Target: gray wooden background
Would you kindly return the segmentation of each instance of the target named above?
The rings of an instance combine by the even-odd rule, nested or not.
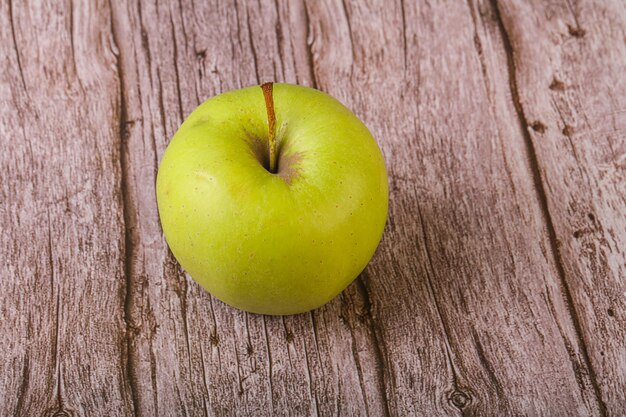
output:
[[[0,416],[247,416],[626,415],[626,3],[622,1],[533,0],[461,1],[170,1],[0,0]],[[212,298],[187,277],[168,251],[159,224],[153,186],[159,158],[179,124],[202,101],[220,92],[267,81],[284,81],[317,87],[339,98],[369,126],[385,154],[390,178],[390,212],[384,238],[370,266],[340,297],[313,313],[287,317],[267,317],[239,312]]]

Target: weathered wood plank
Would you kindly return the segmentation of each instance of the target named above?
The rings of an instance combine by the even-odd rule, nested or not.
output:
[[[252,315],[236,311],[213,299],[183,274],[168,251],[160,230],[154,194],[156,163],[180,123],[201,101],[219,92],[269,80],[311,83],[311,71],[308,60],[304,4],[293,3],[253,5],[244,1],[230,6],[199,4],[176,4],[165,7],[147,2],[135,4],[115,4],[113,14],[115,39],[120,51],[120,66],[126,106],[125,187],[131,251],[129,270],[132,294],[127,310],[132,331],[129,343],[138,414],[143,415],[178,415],[182,409],[192,415],[230,415],[236,408],[238,415],[329,415],[343,413],[354,415],[367,410],[373,415],[385,415],[377,352],[370,325],[358,318],[367,314],[366,305],[356,287],[324,308],[311,314],[283,318]]]
[[[0,64],[0,137],[3,151],[0,157],[0,310],[0,416],[45,416],[60,412],[79,415],[132,415],[133,409],[127,387],[123,313],[124,295],[124,224],[121,216],[119,146],[116,123],[118,107],[115,59],[110,41],[109,13],[106,2],[76,2],[72,7],[55,2],[9,2],[0,2],[0,38],[3,54]]]
[[[313,46],[316,79],[321,87],[350,105],[366,122],[382,142],[392,180],[392,198],[389,227],[366,280],[387,361],[386,384],[392,414],[449,414],[460,412],[481,415],[597,413],[600,407],[562,291],[557,265],[548,254],[550,243],[524,140],[511,97],[507,59],[494,8],[489,4],[461,8],[457,3],[413,4],[406,2],[400,7],[351,3],[346,6],[347,19],[331,6],[319,5],[308,14],[316,31]],[[486,19],[494,30],[486,33],[473,22]]]
[[[626,8],[623,2],[588,1],[584,2],[536,2],[503,2],[499,11],[511,48],[514,79],[519,96],[522,122],[527,132],[543,193],[553,241],[553,250],[560,265],[565,297],[572,305],[578,333],[587,347],[586,356],[604,407],[610,416],[622,414],[626,406],[626,224],[626,40]]]
[[[209,3],[182,0],[167,5],[148,1],[87,4],[1,5],[0,42],[7,51],[0,68],[0,136],[6,152],[0,156],[0,255],[10,261],[0,264],[0,415],[49,415],[61,410],[74,415],[573,415],[619,414],[626,400],[624,290],[626,221],[625,141],[624,6],[617,3],[557,4],[473,1],[462,3],[300,1]],[[203,100],[219,92],[272,80],[312,85],[332,93],[362,117],[382,145],[388,164],[391,186],[390,216],[384,239],[370,267],[342,295],[314,313],[281,318],[247,314],[231,309],[204,292],[182,271],[166,247],[159,225],[153,188],[158,160],[181,121]]]
[[[590,379],[584,373],[574,374],[566,350],[572,350],[576,369],[585,369],[565,302],[560,298],[558,273],[552,259],[546,259],[541,249],[550,246],[527,159],[523,135],[519,130],[513,102],[508,101],[508,72],[502,39],[495,38],[496,46],[484,53],[496,62],[481,61],[472,40],[475,34],[459,24],[458,45],[433,32],[433,21],[449,28],[460,22],[472,23],[473,11],[460,9],[451,15],[444,8],[424,11],[416,17],[428,31],[413,33],[413,39],[437,45],[436,54],[423,59],[411,41],[411,25],[400,31],[402,18],[406,21],[407,10],[364,10],[335,4],[309,6],[298,18],[308,17],[313,44],[312,55],[306,57],[314,71],[306,70],[300,77],[312,79],[361,111],[374,126],[386,126],[377,136],[385,138],[417,137],[420,141],[400,141],[391,151],[396,195],[392,220],[401,219],[371,269],[375,272],[367,282],[382,291],[373,291],[377,295],[383,323],[372,335],[361,338],[373,355],[372,365],[383,359],[389,367],[385,388],[393,412],[454,413],[455,407],[495,411],[570,410],[573,406],[593,411],[597,406]],[[151,10],[146,4],[136,10],[135,45],[120,48],[135,52],[141,47],[144,58],[141,74],[151,74],[152,82],[136,94],[141,97],[142,114],[139,118],[146,125],[143,103],[153,102],[152,118],[161,124],[178,111],[177,119],[170,129],[163,128],[167,140],[185,115],[199,102],[198,83],[211,83],[209,94],[268,79],[291,80],[285,75],[298,65],[278,56],[285,52],[285,32],[274,38],[276,13],[271,7],[256,10],[241,3],[236,9],[193,10],[173,7],[171,10]],[[225,411],[234,407],[235,393],[243,400],[240,409],[251,413],[271,412],[274,405],[293,399],[283,381],[290,374],[275,372],[284,369],[286,338],[277,337],[275,319],[246,315],[223,308],[222,304],[195,304],[198,298],[190,298],[190,310],[198,311],[201,317],[213,317],[214,322],[185,324],[187,308],[180,307],[181,318],[171,319],[171,301],[155,325],[187,330],[180,341],[163,331],[161,344],[187,345],[188,367],[183,359],[159,366],[152,364],[143,381],[160,381],[171,365],[168,378],[187,368],[188,374],[177,388],[199,374],[192,371],[193,345],[199,344],[202,363],[208,361],[204,352],[216,349],[205,343],[212,338],[219,346],[218,366],[211,360],[202,369],[209,381],[222,381],[212,386],[209,382],[205,395],[217,399],[206,407]],[[319,355],[319,343],[340,341],[328,326],[318,329],[314,321],[317,352],[305,350],[306,358],[320,358],[319,366],[309,367],[307,389],[297,389],[304,405],[337,412],[338,407],[328,405],[342,399],[340,378],[336,390],[322,392],[321,404],[314,387],[315,373],[338,367]],[[153,386],[153,400],[145,411],[156,411],[159,404],[175,404],[176,393]],[[474,129],[470,141],[454,144],[467,159],[455,170],[451,168],[458,155],[436,138],[464,138]],[[131,203],[152,216],[136,215],[153,225],[156,213],[153,200],[133,194]],[[415,352],[413,342],[398,343],[414,334],[425,335],[429,352],[423,359]],[[454,73],[441,72],[441,69],[469,63],[471,67],[465,78],[448,88]],[[418,372],[440,377],[422,384],[422,391],[414,389]],[[142,250],[150,224],[138,232],[133,247]],[[425,98],[429,106],[416,101],[415,95],[401,93],[426,87]],[[124,70],[125,84],[133,88],[147,78],[133,79],[132,70]],[[355,285],[346,295],[365,295],[366,307],[369,303],[366,287]],[[384,114],[369,105],[374,97],[390,106]],[[149,282],[147,299],[170,300],[174,294],[151,293]],[[335,355],[350,360],[351,344],[343,344]],[[200,32],[205,39],[190,51],[188,39]],[[417,169],[419,155],[428,152],[433,161]],[[149,134],[136,143],[144,153],[152,139]],[[349,380],[361,366],[356,363],[341,374]],[[493,316],[485,316],[493,300],[502,300]],[[517,138],[511,145],[497,142],[503,134]],[[518,278],[504,285],[499,278],[506,272]],[[155,174],[128,174],[137,183]],[[418,195],[424,195],[424,215],[417,211]],[[206,59],[211,59],[216,77],[206,73]],[[137,154],[137,166],[148,157],[129,149],[130,158]],[[217,39],[237,39],[222,50]],[[411,73],[420,76],[423,66],[428,78],[411,81]],[[456,207],[446,201],[471,201],[472,205]],[[422,173],[418,189],[408,180]],[[520,349],[523,339],[534,339],[538,342]],[[364,14],[352,24],[349,12]],[[503,204],[495,205],[489,194],[499,196]],[[510,300],[509,294],[520,293],[517,305]],[[139,349],[136,353],[139,360],[151,355]],[[484,116],[473,120],[477,104]],[[415,245],[435,247],[415,253]],[[423,316],[416,319],[413,312],[420,305]],[[516,401],[520,386],[529,390]],[[230,329],[231,339],[221,337],[224,329]],[[522,218],[509,223],[510,212]],[[342,406],[356,404],[343,396]],[[225,379],[224,368],[237,374]],[[447,275],[458,278],[441,283],[441,278]],[[535,375],[546,374],[538,387]],[[407,75],[389,80],[388,73]],[[169,269],[182,283],[179,270]],[[159,25],[141,25],[143,18]],[[464,299],[474,300],[459,311]],[[434,402],[419,402],[423,398],[439,398]],[[371,27],[356,26],[359,22],[371,22]],[[198,291],[194,284],[181,292]],[[518,365],[510,366],[505,362],[512,357]],[[451,211],[447,212],[433,205],[434,201]],[[569,387],[560,391],[560,396],[551,387]],[[394,268],[393,281],[384,282]],[[181,307],[180,289],[174,291]],[[492,251],[493,247],[505,247],[507,251]],[[534,232],[521,234],[529,225]],[[493,117],[503,126],[492,126]],[[395,47],[383,52],[390,41]],[[406,264],[414,256],[417,265]],[[198,28],[213,28],[215,34]],[[296,374],[294,381],[301,380],[302,373]]]

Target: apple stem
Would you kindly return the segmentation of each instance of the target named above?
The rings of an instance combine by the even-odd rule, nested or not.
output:
[[[274,108],[273,93],[273,82],[269,82],[261,85],[264,96],[267,111],[268,123],[269,160],[269,170],[272,174],[276,172],[276,148],[275,127],[276,117]]]

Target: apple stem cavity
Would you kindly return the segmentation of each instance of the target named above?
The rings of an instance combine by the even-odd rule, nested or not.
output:
[[[261,85],[264,96],[266,106],[268,121],[268,132],[269,154],[269,173],[276,173],[276,146],[275,129],[276,117],[274,108],[273,91],[273,82],[269,82]]]

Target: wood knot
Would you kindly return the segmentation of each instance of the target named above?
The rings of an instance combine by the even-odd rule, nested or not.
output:
[[[219,338],[216,333],[214,333],[210,335],[209,340],[213,346],[217,346],[219,343]]]
[[[551,90],[556,91],[564,91],[565,89],[565,84],[561,81],[555,77],[554,77],[552,82],[549,87]]]
[[[536,121],[531,124],[531,128],[535,131],[539,133],[544,133],[546,130],[546,126],[540,121]]]
[[[578,26],[576,26],[568,25],[568,31],[570,35],[576,38],[581,38],[585,36],[586,32],[585,30]]]
[[[615,313],[614,313],[613,309],[609,308],[608,310],[607,308],[607,312],[608,316],[613,317],[614,317]]]
[[[570,137],[573,133],[573,129],[571,126],[567,125],[566,124],[562,130],[563,135]]]
[[[457,389],[450,394],[448,399],[450,403],[455,407],[459,409],[463,409],[467,407],[471,402],[471,396],[466,393],[462,391]]]
[[[293,342],[294,338],[294,336],[292,332],[291,331],[287,331],[285,337],[287,342],[289,343]]]
[[[50,415],[50,417],[71,417],[71,414],[64,410],[58,410]]]

